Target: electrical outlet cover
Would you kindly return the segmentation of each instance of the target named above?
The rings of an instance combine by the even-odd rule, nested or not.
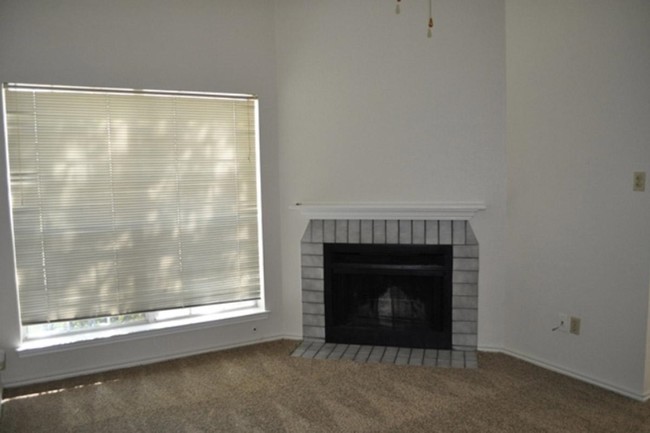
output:
[[[645,191],[646,176],[646,172],[634,172],[634,175],[633,190],[641,192]]]

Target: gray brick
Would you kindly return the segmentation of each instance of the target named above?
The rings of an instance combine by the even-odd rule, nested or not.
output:
[[[426,349],[425,351],[424,358],[426,359],[428,358],[437,359],[438,355],[438,350],[434,349]]]
[[[477,334],[477,322],[461,322],[457,321],[452,323],[452,332],[459,334]]]
[[[470,352],[466,352],[465,355],[465,359],[466,363],[471,362],[477,362],[478,358],[477,355],[478,354],[474,351]]]
[[[399,220],[399,244],[412,244],[412,224],[410,220]]]
[[[343,359],[366,363],[375,363],[434,367],[449,368],[478,368],[478,358],[476,354],[476,346],[473,342],[473,335],[468,338],[454,336],[454,341],[460,344],[453,344],[454,350],[417,349],[419,348],[373,346],[365,345],[351,345],[331,343],[326,343],[322,338],[305,339],[294,351],[291,356],[297,357],[334,360]],[[307,325],[304,332],[309,332]]]
[[[395,365],[408,365],[409,361],[409,357],[403,356],[397,356],[394,362]]]
[[[308,303],[323,303],[324,301],[324,296],[323,292],[311,291],[303,291],[302,294],[302,301]]]
[[[406,365],[409,363],[411,355],[411,349],[409,348],[399,347],[395,362],[396,365]]]
[[[472,258],[453,258],[453,270],[458,271],[478,271],[479,267],[478,259]]]
[[[303,355],[304,353],[312,343],[311,341],[302,341],[300,345],[292,352],[291,356],[299,357]]]
[[[462,346],[471,346],[476,347],[477,343],[477,336],[472,334],[453,334],[452,337],[452,345],[455,346],[457,345]]]
[[[312,342],[312,344],[303,352],[302,357],[305,358],[312,358],[317,354],[320,349],[325,343],[321,341],[322,342]]]
[[[323,230],[323,242],[330,243],[335,242],[336,236],[336,227],[335,220],[324,220],[323,225],[324,223]]]
[[[303,325],[320,327],[324,327],[325,325],[325,316],[319,315],[303,314]]]
[[[439,238],[438,234],[439,226],[439,222],[435,220],[427,220],[425,226],[425,240],[427,245],[435,245],[439,244]]]
[[[452,302],[453,308],[477,308],[478,304],[478,298],[473,296],[452,296]]]
[[[425,244],[425,221],[420,220],[412,221],[412,244]]]
[[[311,222],[309,222],[301,239],[301,242],[310,242],[312,241],[312,237]]]
[[[303,302],[302,305],[303,315],[307,314],[316,315],[325,315],[324,304],[311,303],[307,303]]]
[[[330,354],[329,354],[327,359],[336,360],[340,359],[347,348],[349,346],[345,344],[336,344],[335,348],[334,348]]]
[[[302,267],[302,278],[309,279],[323,279],[324,275],[323,268],[321,267]]]
[[[352,244],[356,244],[360,243],[360,220],[348,220],[348,242]]]
[[[322,243],[301,243],[301,253],[303,254],[314,255],[322,255],[323,253],[323,247]]]
[[[323,267],[323,256],[321,255],[307,255],[303,254],[301,257],[301,262],[302,266],[311,267]]]
[[[465,365],[464,360],[454,360],[452,359],[451,363],[451,367],[454,368],[464,368]]]
[[[323,292],[324,290],[324,281],[321,279],[303,279],[302,282],[302,289],[305,291],[314,291]]]
[[[323,221],[321,220],[312,220],[311,222],[312,236],[312,242],[318,243],[322,243],[323,241]]]
[[[435,367],[437,363],[437,359],[435,358],[426,358],[426,356],[423,360],[423,361],[422,365],[426,367]]]
[[[303,325],[303,338],[320,339],[324,339],[325,337],[325,329],[322,327],[316,327]]]
[[[381,361],[383,354],[385,350],[385,347],[381,346],[374,346],[371,351],[367,361],[369,363],[378,363]]]
[[[337,220],[335,226],[335,238],[337,243],[348,243],[348,220]]]
[[[372,220],[362,220],[361,223],[361,243],[366,244],[371,244],[373,241],[373,227]]]
[[[373,228],[374,244],[386,244],[386,220],[373,220]]]
[[[478,284],[453,284],[452,292],[454,296],[478,296]]]
[[[478,313],[477,309],[468,309],[452,308],[452,321],[478,321]]]
[[[444,245],[448,245],[452,244],[452,221],[446,220],[440,220],[439,223],[439,244]]]
[[[409,361],[409,365],[422,365],[423,360],[424,356],[424,350],[422,349],[412,349]]]
[[[479,247],[476,245],[457,245],[453,247],[453,256],[456,258],[479,258]]]
[[[334,348],[336,344],[330,343],[325,343],[321,348],[314,357],[314,359],[327,359],[327,358]]]
[[[349,345],[341,357],[341,359],[350,359],[350,360],[354,359],[361,346],[357,345]]]
[[[472,271],[453,271],[452,281],[457,284],[461,283],[470,284],[474,284],[478,283],[478,272]]]
[[[362,345],[354,358],[354,361],[359,362],[366,362],[372,350],[372,346],[364,345]]]
[[[476,351],[477,347],[476,345],[471,346],[469,345],[452,345],[454,351],[460,351],[469,352]],[[470,334],[465,334],[468,335]]]
[[[466,221],[459,221],[457,220],[452,222],[453,238],[453,244],[458,245],[464,245],[466,242]]]
[[[466,244],[469,245],[478,245],[478,242],[476,237],[475,236],[474,232],[469,223],[467,223],[466,226]]]
[[[399,232],[398,221],[394,220],[386,220],[386,243],[391,244],[397,244],[399,241]]]
[[[398,348],[396,347],[387,347],[384,353],[382,358],[381,363],[389,364],[393,364],[395,361],[398,352]]]

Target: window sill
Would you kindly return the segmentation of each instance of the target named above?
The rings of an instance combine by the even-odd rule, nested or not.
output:
[[[119,342],[124,342],[209,328],[267,319],[270,311],[257,307],[223,313],[200,316],[129,326],[118,328],[34,340],[23,342],[16,350],[19,357],[25,357],[49,353],[63,352],[70,350],[104,345]]]

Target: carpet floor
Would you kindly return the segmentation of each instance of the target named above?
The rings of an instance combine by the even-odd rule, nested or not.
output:
[[[451,369],[404,365],[364,364],[346,360],[316,360],[288,356],[298,343],[290,341],[277,341],[155,364],[26,387],[5,390],[0,431],[39,433],[77,432],[110,433],[149,432],[163,433],[236,432],[392,432],[396,433],[443,432],[518,432],[650,433],[650,404],[635,401],[501,354],[479,353],[479,369]]]

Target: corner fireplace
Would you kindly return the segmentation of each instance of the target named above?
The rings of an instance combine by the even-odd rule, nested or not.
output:
[[[332,331],[326,329],[326,317],[331,314],[326,306],[325,281],[325,251],[329,244],[376,248],[391,247],[441,247],[435,255],[448,248],[452,253],[444,259],[435,259],[447,263],[451,262],[451,268],[445,276],[437,278],[444,280],[451,274],[451,295],[447,292],[435,294],[446,303],[451,297],[451,306],[444,315],[428,312],[434,331],[451,328],[451,349],[455,351],[475,351],[477,347],[479,250],[478,242],[468,221],[464,219],[455,220],[443,219],[311,219],[301,240],[301,263],[303,339],[320,342],[331,341]],[[386,304],[386,290],[377,289],[377,310],[382,303],[383,311],[404,301],[403,288],[391,289],[393,300]],[[418,347],[411,343],[395,342],[389,346]],[[436,337],[441,348],[449,344],[445,337]],[[402,309],[420,311],[421,307],[414,304]],[[388,259],[382,258],[379,264],[384,265],[393,263],[385,263]],[[356,344],[372,345],[371,340]],[[412,332],[404,332],[401,337],[407,337]],[[360,281],[361,277],[347,277]],[[381,317],[385,324],[389,318]],[[380,321],[380,317],[374,317],[374,321]]]
[[[324,272],[325,328],[326,342],[420,348],[451,349],[452,267],[452,246],[443,245],[360,245],[328,243],[324,245]]]

